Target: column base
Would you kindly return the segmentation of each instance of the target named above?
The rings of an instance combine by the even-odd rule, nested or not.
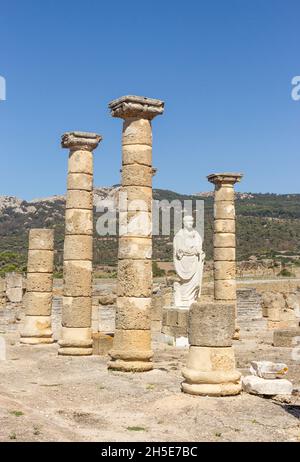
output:
[[[109,361],[108,365],[108,369],[125,372],[145,372],[149,371],[153,369],[153,364],[152,362],[142,361],[134,361],[118,359],[119,360],[113,360]]]
[[[58,343],[59,344],[58,355],[75,356],[88,356],[93,354],[92,339],[92,333],[91,328],[74,328],[62,327],[61,332],[61,338]]]
[[[182,374],[185,380],[182,384],[182,391],[193,395],[212,396],[226,396],[239,394],[241,391],[241,373],[235,369],[235,362],[234,351],[232,347],[203,347],[191,346],[189,352],[187,367],[182,369]]]
[[[51,318],[50,316],[30,316],[26,315],[24,323],[21,333],[20,343],[25,344],[33,345],[40,344],[50,344],[54,342],[52,337]]]
[[[54,343],[54,342],[53,338],[49,337],[50,338],[40,337],[21,337],[20,339],[20,343],[23,344],[31,345],[44,344],[50,344]]]
[[[241,390],[241,383],[236,384],[232,383],[210,384],[191,384],[184,382],[182,384],[182,391],[191,395],[208,396],[214,397],[231,396],[240,394]]]
[[[113,349],[109,353],[111,360],[108,364],[108,368],[111,369],[127,372],[142,372],[152,370],[153,366],[152,362],[153,352],[151,349],[151,330],[130,330],[116,329],[114,337]]]

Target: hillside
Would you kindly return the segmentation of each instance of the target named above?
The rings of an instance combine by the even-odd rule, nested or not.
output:
[[[267,194],[239,193],[236,200],[237,220],[237,256],[239,260],[248,259],[251,255],[255,255],[259,258],[272,257],[281,252],[290,255],[300,255],[300,194],[283,195]],[[64,232],[64,208],[65,200],[64,196],[57,196],[29,201],[25,201],[14,197],[0,196],[0,263],[3,270],[26,265],[26,255],[29,229],[35,227],[51,227],[55,228],[56,265],[61,267]],[[208,260],[212,257],[213,197],[211,193],[199,193],[189,196],[166,190],[154,190],[154,199],[160,200],[165,199],[170,200],[203,199],[205,204],[205,240],[204,245]],[[94,261],[95,265],[104,264],[115,264],[117,256],[117,237],[101,237],[95,234],[94,239]],[[172,259],[172,236],[154,237],[154,259],[167,261]],[[110,188],[94,188],[94,205],[99,198],[104,199],[114,198],[119,189],[118,185]],[[95,210],[95,224],[101,214]]]

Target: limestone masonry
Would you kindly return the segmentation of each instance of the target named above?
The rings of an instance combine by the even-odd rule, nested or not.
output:
[[[214,205],[214,233],[213,237],[214,255],[214,286],[215,300],[222,301],[230,301],[236,305],[236,247],[235,224],[234,184],[241,180],[243,174],[237,173],[220,173],[216,174],[212,174],[207,177],[209,182],[215,184]],[[236,324],[234,338],[239,338],[239,329]]]
[[[101,136],[94,133],[76,132],[67,132],[62,137],[62,147],[70,150],[68,166],[67,193],[65,219],[64,264],[63,272],[64,278],[62,318],[62,326],[58,354],[63,355],[89,355],[93,354],[91,325],[92,313],[92,268],[93,244],[93,152],[101,141]]]
[[[111,360],[108,366],[112,369],[127,371],[147,371],[152,369],[151,326],[152,268],[152,178],[153,174],[152,159],[152,132],[151,121],[154,117],[163,113],[164,103],[160,100],[134,96],[125,96],[111,102],[109,106],[113,117],[123,118],[122,151],[122,192],[127,193],[127,203],[125,207],[120,203],[119,210],[119,218],[121,226],[125,226],[125,230],[119,236],[117,305],[116,314],[116,327],[113,348],[110,352]],[[132,212],[130,208],[137,199],[143,200],[143,209],[134,207]]]
[[[54,232],[50,229],[31,229],[29,233],[29,243],[27,273],[27,289],[24,302],[25,308],[25,320],[23,328],[21,332],[21,343],[29,344],[48,343],[53,343],[51,322],[52,304],[53,273],[54,251]]]

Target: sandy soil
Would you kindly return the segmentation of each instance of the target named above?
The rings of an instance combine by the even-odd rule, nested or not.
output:
[[[218,398],[196,397],[184,394],[180,390],[181,377],[180,370],[185,361],[187,350],[181,350],[165,345],[155,345],[155,370],[141,374],[126,374],[119,372],[108,372],[106,367],[107,357],[96,356],[83,358],[57,356],[57,344],[31,347],[19,344],[17,334],[6,334],[8,349],[6,361],[1,361],[0,396],[0,441],[183,441],[300,441],[300,397],[295,394],[289,404],[242,393],[239,397]],[[300,365],[292,361],[290,349],[272,348],[269,339],[259,340],[250,337],[235,343],[238,367],[246,374],[250,359],[262,359],[283,360],[290,365],[289,377],[296,387],[300,387]]]

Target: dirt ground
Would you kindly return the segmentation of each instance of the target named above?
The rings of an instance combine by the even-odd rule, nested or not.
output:
[[[0,362],[0,441],[122,441],[300,441],[300,397],[296,394],[288,404],[243,393],[238,397],[215,398],[190,396],[180,391],[181,367],[185,362],[187,351],[166,345],[155,345],[155,370],[141,374],[108,372],[106,366],[108,358],[97,356],[81,358],[57,356],[57,345],[29,346],[19,344],[17,334],[6,334],[7,346],[7,360]],[[295,387],[300,387],[300,365],[291,360],[291,349],[272,347],[268,338],[258,340],[249,336],[242,341],[235,342],[238,368],[246,375],[250,359],[268,359],[284,361],[290,365],[289,376]]]

